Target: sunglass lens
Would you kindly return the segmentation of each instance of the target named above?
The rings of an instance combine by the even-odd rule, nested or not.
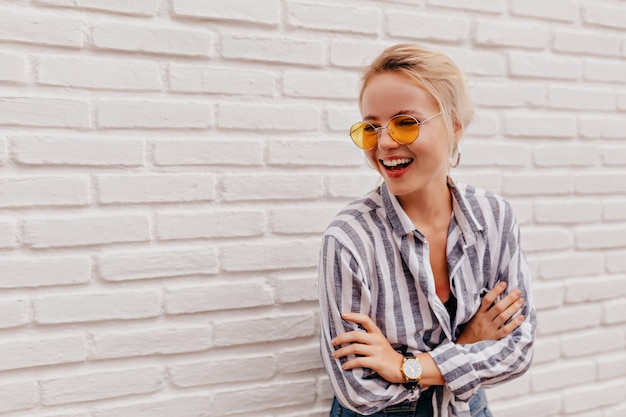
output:
[[[351,126],[350,135],[353,141],[359,148],[367,150],[371,149],[376,145],[377,136],[376,129],[371,124],[364,122],[358,122]]]
[[[390,121],[388,129],[391,136],[398,142],[404,144],[409,144],[413,142],[417,139],[419,132],[419,125],[416,119],[409,116],[398,116]]]

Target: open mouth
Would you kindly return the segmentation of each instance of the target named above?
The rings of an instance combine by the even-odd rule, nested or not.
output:
[[[389,171],[398,171],[406,168],[413,162],[413,158],[399,158],[401,159],[384,160],[380,160],[381,164]]]

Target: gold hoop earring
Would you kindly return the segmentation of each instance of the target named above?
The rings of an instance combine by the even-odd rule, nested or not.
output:
[[[453,153],[450,157],[449,162],[451,168],[456,168],[459,164],[461,160],[461,145],[457,144]]]

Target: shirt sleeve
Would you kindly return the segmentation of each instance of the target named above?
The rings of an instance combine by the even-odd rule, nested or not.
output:
[[[334,237],[327,234],[323,239],[320,257],[319,276],[321,335],[321,352],[323,363],[337,398],[342,405],[358,413],[368,415],[408,399],[414,399],[419,396],[418,389],[413,393],[401,384],[390,383],[368,368],[358,368],[350,370],[342,370],[341,365],[352,357],[337,359],[331,357],[336,348],[330,345],[331,339],[340,334],[358,329],[356,324],[345,321],[340,317],[342,312],[370,313],[371,297],[364,278],[363,263],[359,263],[351,251],[347,249]]]
[[[503,242],[503,249],[497,273],[496,281],[507,281],[507,291],[520,288],[525,302],[520,311],[525,318],[522,324],[508,336],[496,341],[492,340],[463,345],[454,343],[448,340],[436,348],[430,353],[441,371],[447,387],[462,401],[468,401],[479,388],[498,384],[521,376],[529,367],[532,359],[536,325],[536,314],[532,299],[530,271],[520,248],[520,236],[518,224],[513,220],[511,229]]]

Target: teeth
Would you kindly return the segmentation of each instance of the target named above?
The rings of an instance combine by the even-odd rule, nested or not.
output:
[[[387,166],[388,167],[394,167],[398,165],[411,163],[412,159],[408,158],[404,158],[404,159],[384,160],[382,161],[383,165]]]

